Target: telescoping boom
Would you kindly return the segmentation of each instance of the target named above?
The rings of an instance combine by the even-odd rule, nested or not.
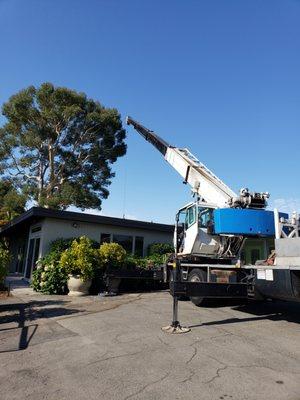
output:
[[[193,155],[187,148],[179,148],[169,144],[152,131],[128,116],[126,120],[127,124],[133,126],[137,132],[155,147],[164,157],[167,162],[183,177],[184,183],[188,183],[192,187],[192,191],[198,195],[203,200],[208,203],[213,204],[218,207],[264,208],[266,204],[266,199],[269,193],[249,193],[248,189],[241,189],[239,196],[232,190],[219,178]]]

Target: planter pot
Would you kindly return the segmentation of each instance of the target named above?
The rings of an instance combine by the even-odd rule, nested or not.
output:
[[[71,296],[81,296],[88,295],[90,286],[91,286],[92,280],[83,281],[81,280],[79,275],[69,275],[68,281],[67,284],[69,291],[68,295]]]
[[[107,279],[107,291],[112,295],[117,295],[119,292],[119,287],[121,283],[121,278],[109,277]]]

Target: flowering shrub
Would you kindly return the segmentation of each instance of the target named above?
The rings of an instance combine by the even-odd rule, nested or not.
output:
[[[0,286],[2,286],[4,282],[4,278],[5,279],[8,272],[8,267],[10,260],[10,254],[8,250],[1,242],[0,244]]]
[[[100,266],[99,260],[99,256],[98,252],[93,245],[93,241],[86,237],[84,235],[78,239],[73,240],[70,247],[63,252],[60,259],[59,263],[60,267],[64,269],[68,274],[79,275],[82,281],[85,281],[91,279],[95,276],[96,269]]]
[[[116,243],[103,243],[100,247],[98,251],[100,260],[99,260],[102,268],[106,269],[107,267],[118,268],[119,268],[125,265],[126,256],[126,252],[124,248],[120,245]]]
[[[50,249],[48,254],[43,258],[38,260],[37,264],[37,268],[33,271],[31,285],[35,291],[39,291],[46,294],[65,294],[67,290],[67,284],[68,274],[59,264],[62,252],[69,247],[74,239],[70,238],[71,239],[58,239],[54,241],[50,245]]]
[[[67,289],[67,283],[68,275],[64,268],[61,267],[59,263],[60,257],[60,253],[55,252],[51,252],[43,258],[37,261],[37,268],[33,271],[32,278],[31,286],[37,291],[47,294],[65,294]]]

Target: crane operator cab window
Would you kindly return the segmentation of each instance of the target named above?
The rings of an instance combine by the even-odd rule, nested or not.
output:
[[[198,215],[199,227],[207,229],[207,233],[212,234],[214,230],[213,211],[215,209],[204,207],[198,207]]]
[[[186,209],[182,210],[180,210],[180,211],[177,215],[177,238],[175,232],[174,233],[174,245],[176,246],[177,250],[177,252],[181,252],[183,248],[184,244],[184,234],[186,222]]]
[[[186,212],[185,223],[185,229],[187,229],[193,225],[196,221],[196,206],[192,206],[192,207],[187,208]]]

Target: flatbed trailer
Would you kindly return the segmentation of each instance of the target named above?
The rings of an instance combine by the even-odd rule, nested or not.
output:
[[[170,291],[173,296],[183,297],[190,297],[193,302],[197,305],[201,305],[206,298],[246,298],[250,300],[254,300],[275,299],[289,301],[300,301],[300,266],[292,266],[278,265],[274,266],[266,265],[244,265],[243,267],[237,268],[231,265],[216,265],[192,264],[180,263],[179,279],[170,279]],[[191,281],[190,277],[196,272],[202,271],[206,273],[201,276],[207,276],[207,280],[203,280]],[[167,267],[170,272],[174,267],[170,264]],[[201,297],[201,301],[196,300]]]

